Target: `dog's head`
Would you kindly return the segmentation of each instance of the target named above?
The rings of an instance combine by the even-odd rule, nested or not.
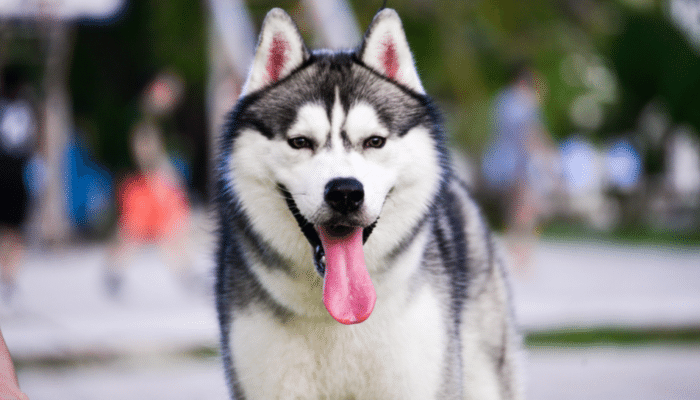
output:
[[[324,303],[333,317],[344,323],[360,322],[368,317],[374,305],[375,294],[365,260],[369,260],[369,272],[414,233],[415,227],[427,213],[447,171],[443,139],[436,113],[425,95],[399,18],[395,11],[386,9],[376,15],[359,47],[353,51],[309,51],[293,21],[283,10],[273,8],[264,21],[252,68],[224,139],[225,176],[236,195],[238,204],[259,237],[298,267],[315,268],[324,279]]]

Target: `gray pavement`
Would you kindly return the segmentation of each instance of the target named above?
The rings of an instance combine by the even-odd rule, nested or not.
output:
[[[556,242],[545,242],[538,245],[530,270],[513,275],[514,304],[519,321],[525,330],[555,329],[564,327],[591,326],[676,327],[683,326],[700,326],[700,248],[668,248],[657,246],[627,246],[590,242],[578,243]]]
[[[19,372],[20,384],[32,399],[167,399],[226,398],[223,378],[216,357],[185,357],[188,350],[217,346],[217,326],[211,294],[186,292],[174,274],[165,267],[154,248],[147,248],[134,259],[133,267],[128,270],[121,298],[115,301],[104,293],[102,268],[106,261],[105,245],[87,245],[53,252],[29,250],[19,281],[19,292],[12,306],[0,309],[0,326],[13,357],[23,366]],[[513,277],[514,300],[518,319],[525,331],[582,326],[686,327],[700,325],[700,249],[669,249],[658,247],[623,247],[598,243],[567,243],[548,242],[538,245],[532,269]],[[529,399],[661,399],[700,399],[700,348],[668,348],[582,349],[538,349],[529,352],[526,366]],[[197,253],[195,271],[211,283],[211,242],[203,229],[195,236],[193,250]]]
[[[171,357],[140,357],[93,365],[82,365],[58,368],[34,367],[20,370],[19,379],[22,390],[33,400],[156,400],[160,399],[175,400],[227,400],[227,389],[225,385],[222,369],[217,359],[200,360]]]
[[[627,400],[692,400],[700,399],[700,348],[668,347],[654,347],[650,348],[598,348],[559,350],[538,350],[529,352],[526,372],[527,380],[527,398],[531,400],[608,400],[612,399]]]
[[[115,299],[107,295],[104,282],[104,269],[106,253],[104,246],[89,246],[68,249],[50,253],[36,252],[29,253],[18,283],[18,292],[11,306],[0,310],[0,327],[14,357],[25,360],[66,359],[97,355],[132,354],[159,352],[173,352],[206,346],[216,346],[217,329],[213,298],[205,293],[186,293],[176,275],[166,268],[155,249],[148,247],[135,257],[133,266],[126,271],[121,295]],[[208,262],[199,272],[202,279],[211,279]]]

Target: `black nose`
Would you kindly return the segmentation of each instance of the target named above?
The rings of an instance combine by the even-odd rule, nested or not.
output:
[[[348,214],[358,210],[362,205],[364,197],[364,192],[362,183],[353,178],[340,178],[329,181],[325,188],[324,198],[331,208],[343,214]]]

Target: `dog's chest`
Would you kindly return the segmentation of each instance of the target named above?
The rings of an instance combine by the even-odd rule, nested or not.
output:
[[[355,399],[370,398],[393,399],[430,399],[435,397],[442,383],[441,379],[446,358],[445,351],[448,339],[444,330],[445,323],[438,299],[428,288],[416,294],[417,298],[398,316],[393,317],[378,308],[370,319],[360,325],[346,326],[335,323],[300,324],[294,321],[283,324],[267,313],[248,313],[236,317],[232,329],[231,346],[236,377],[247,399]]]

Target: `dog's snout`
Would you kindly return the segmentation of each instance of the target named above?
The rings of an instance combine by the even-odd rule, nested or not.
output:
[[[324,198],[331,208],[343,214],[347,214],[358,210],[362,205],[364,198],[364,191],[362,183],[353,178],[340,178],[329,181],[325,188]]]

